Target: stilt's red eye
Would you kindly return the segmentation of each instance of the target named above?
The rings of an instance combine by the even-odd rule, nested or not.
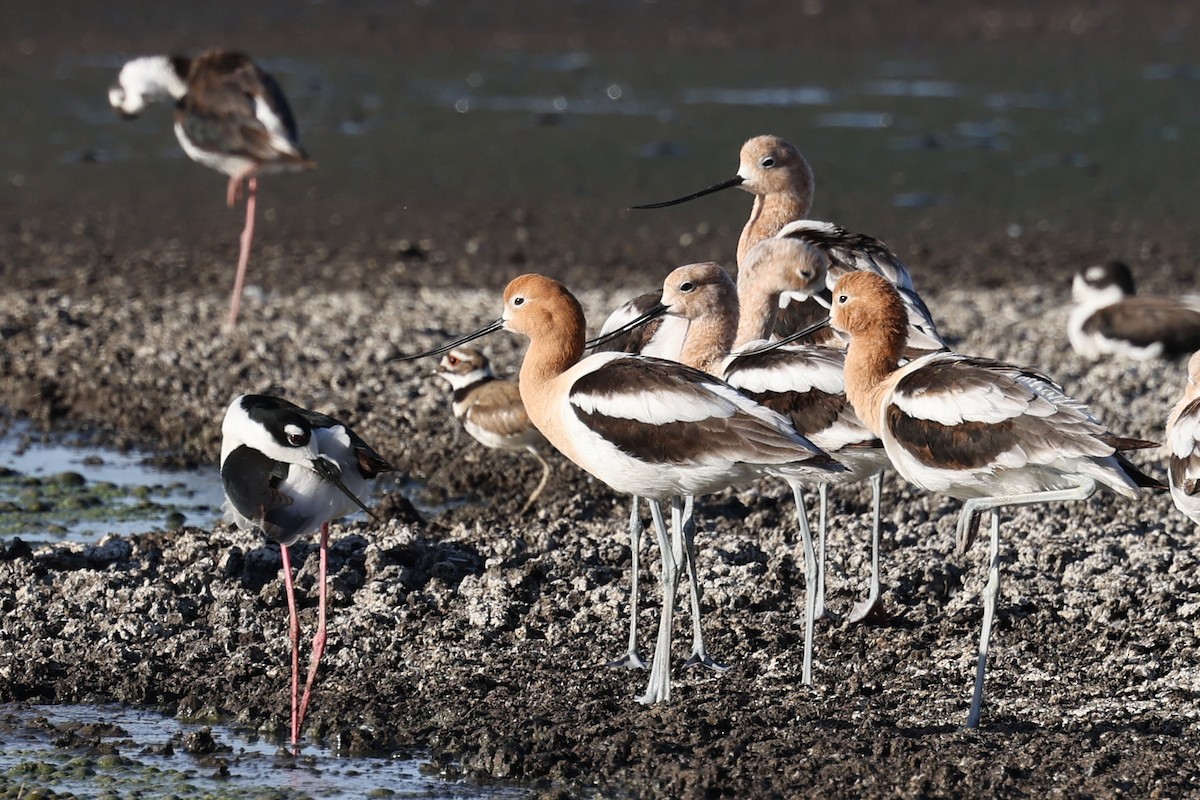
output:
[[[452,366],[456,366],[460,361],[459,357],[450,354],[447,358],[447,362]]]
[[[302,434],[289,434],[287,438],[289,443],[294,446],[301,446],[305,443],[306,437]]]

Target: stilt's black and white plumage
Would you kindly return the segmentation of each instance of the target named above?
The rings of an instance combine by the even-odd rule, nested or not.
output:
[[[290,636],[292,645],[291,732],[293,745],[297,744],[326,639],[326,583],[329,521],[359,509],[369,512],[363,501],[370,480],[394,468],[344,424],[331,417],[299,407],[281,398],[264,395],[241,395],[230,404],[223,421],[220,472],[226,496],[224,507],[228,518],[244,530],[257,530],[280,545],[290,618]],[[288,547],[301,537],[320,530],[319,621],[303,697],[299,697],[299,628]]]
[[[242,53],[212,49],[194,58],[179,56],[150,56],[133,59],[124,65],[115,84],[109,91],[110,104],[125,118],[135,118],[153,101],[175,101],[175,133],[185,153],[194,161],[229,176],[227,203],[232,208],[240,195],[242,181],[248,181],[246,220],[242,235],[238,268],[227,327],[235,327],[254,227],[257,174],[315,167],[299,144],[296,124],[284,95],[275,80]]]
[[[487,357],[474,348],[461,347],[450,350],[442,357],[436,373],[448,382],[453,390],[452,413],[472,438],[491,449],[530,452],[544,469],[541,478],[519,513],[528,511],[542,492],[549,478],[550,467],[539,451],[550,447],[540,432],[535,428],[524,407],[517,383],[497,378]]]
[[[1084,358],[1096,359],[1109,355],[1119,355],[1142,360],[1164,357],[1178,357],[1200,349],[1200,296],[1149,297],[1136,295],[1131,269],[1123,262],[1115,261],[1102,265],[1095,265],[1077,273],[1073,280],[1072,293],[1075,304],[1068,322],[1068,335],[1073,349]]]

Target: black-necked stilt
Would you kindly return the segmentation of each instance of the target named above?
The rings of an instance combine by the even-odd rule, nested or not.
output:
[[[502,328],[527,336],[530,340],[519,378],[520,394],[531,419],[549,442],[579,466],[620,493],[671,501],[675,536],[669,539],[657,505],[650,506],[663,557],[663,606],[655,655],[647,690],[638,700],[647,703],[669,700],[671,632],[679,566],[692,549],[684,544],[690,533],[682,530],[683,498],[711,492],[767,474],[802,474],[842,468],[798,433],[785,418],[757,404],[719,380],[678,363],[615,353],[600,353],[584,359],[585,321],[580,303],[560,282],[532,273],[513,280],[505,290],[503,316],[490,325],[424,355],[435,355]]]
[[[1132,272],[1124,262],[1113,261],[1103,265],[1094,265],[1076,274],[1073,280],[1072,293],[1075,306],[1068,320],[1068,335],[1073,348],[1080,355],[1093,360],[1106,355],[1120,355],[1138,359],[1182,356],[1200,349],[1200,296],[1149,297],[1136,295]]]
[[[1136,499],[1140,488],[1165,489],[1161,483],[1141,472],[1123,456],[1122,451],[1158,445],[1114,436],[1081,405],[1045,376],[1013,365],[941,351],[901,364],[908,326],[903,305],[894,285],[872,272],[853,272],[842,277],[834,287],[831,324],[851,338],[845,364],[846,390],[857,414],[882,441],[892,464],[902,477],[921,488],[965,500],[957,528],[959,547],[970,546],[974,514],[991,510],[989,569],[975,685],[966,727],[979,725],[987,651],[1000,586],[999,507],[1087,499],[1102,485],[1123,496]]]
[[[486,356],[474,348],[460,347],[448,351],[440,361],[437,372],[452,388],[452,412],[470,436],[487,447],[501,450],[529,452],[537,459],[543,470],[541,479],[520,511],[521,515],[529,510],[542,492],[549,478],[550,466],[538,450],[549,446],[546,440],[534,426],[525,410],[517,383],[496,377]]]
[[[370,514],[363,501],[370,480],[394,468],[344,424],[327,415],[303,409],[283,399],[265,395],[241,395],[230,404],[223,419],[220,470],[225,492],[227,514],[241,529],[258,530],[280,546],[289,613],[289,626],[292,649],[291,732],[293,745],[297,744],[326,640],[326,585],[329,521],[360,509]],[[300,538],[320,529],[318,629],[313,641],[312,657],[302,700],[299,696],[299,627],[288,547]]]
[[[286,99],[275,80],[242,53],[223,50],[209,50],[194,58],[179,56],[149,56],[131,60],[122,67],[117,82],[109,91],[110,104],[125,118],[134,118],[151,102],[163,100],[175,100],[175,132],[184,151],[194,161],[229,176],[226,201],[232,209],[240,195],[243,180],[248,183],[245,224],[240,241],[240,252],[227,325],[231,330],[236,323],[254,229],[257,175],[268,172],[311,168],[315,166],[298,142],[297,127]]]
[[[1172,498],[1176,506],[1196,524],[1200,526],[1200,351],[1189,358],[1187,384],[1182,398],[1170,413],[1166,428],[1166,445],[1168,452],[1168,474]]]

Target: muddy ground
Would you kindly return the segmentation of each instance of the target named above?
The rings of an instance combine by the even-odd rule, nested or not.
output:
[[[479,776],[522,781],[564,796],[1185,796],[1200,793],[1200,603],[1197,529],[1160,496],[1134,503],[1102,495],[1086,502],[1010,512],[1003,527],[1005,565],[981,728],[962,731],[973,677],[986,546],[958,555],[952,546],[956,503],[886,479],[884,572],[889,621],[863,627],[828,621],[818,626],[814,685],[800,686],[802,562],[786,487],[764,484],[702,500],[701,569],[710,652],[733,667],[724,674],[676,669],[673,702],[647,709],[634,702],[648,676],[600,666],[624,647],[630,557],[623,500],[558,458],[554,477],[533,513],[516,516],[539,471],[531,460],[486,452],[455,427],[432,364],[389,361],[495,318],[499,287],[521,271],[545,271],[579,290],[594,327],[611,305],[687,261],[731,258],[747,197],[672,217],[663,229],[631,219],[616,188],[601,196],[489,198],[487,188],[436,185],[402,210],[390,207],[388,179],[337,191],[337,171],[317,170],[318,191],[301,191],[306,175],[264,182],[264,207],[276,212],[261,228],[242,325],[232,336],[222,332],[239,219],[220,205],[220,180],[189,163],[169,163],[167,184],[151,163],[97,163],[71,171],[59,165],[4,186],[0,232],[0,406],[47,427],[85,428],[115,446],[151,446],[175,462],[213,462],[219,451],[219,417],[234,394],[269,390],[348,420],[419,489],[419,504],[450,509],[421,515],[396,487],[378,505],[383,521],[334,529],[331,638],[306,735],[364,754],[421,746]],[[116,539],[91,547],[6,540],[0,553],[0,701],[122,701],[286,731],[287,637],[278,549],[223,525]],[[1196,285],[1197,232],[1124,196],[1130,205],[1067,228],[905,227],[903,216],[882,216],[874,225],[908,261],[939,323],[960,350],[1038,366],[1121,433],[1156,440],[1184,378],[1181,364],[1083,363],[1064,346],[1069,274],[1099,258],[1126,257],[1152,293]],[[897,32],[913,47],[1001,40],[1052,48],[1086,28],[1100,49],[1122,38],[1151,42],[1165,30],[1194,35],[1190,5],[1114,6],[1094,17],[1031,9],[955,16],[917,4],[878,4],[854,38],[853,19],[829,10],[829,46],[876,46]],[[835,490],[830,547],[830,604],[843,612],[866,588],[868,490]],[[535,47],[560,41],[540,19],[462,28],[457,41]],[[315,624],[315,543],[297,544],[305,631]],[[64,52],[77,40],[49,15],[28,25],[36,53]],[[103,52],[139,50],[134,35],[110,23],[84,35],[82,48]],[[731,47],[722,6],[712,22],[686,25],[685,44]],[[650,649],[658,616],[653,567],[639,620],[644,652]],[[518,365],[521,343],[499,334],[485,345],[503,371]],[[319,52],[307,30],[273,17],[276,52],[290,32]],[[654,31],[671,30],[665,12],[644,25],[630,47],[652,47]],[[618,46],[580,22],[576,46]],[[698,188],[732,171],[730,156],[683,189]],[[419,21],[451,13],[434,3],[406,11]],[[417,50],[450,46],[434,35],[404,41]],[[1161,453],[1147,451],[1137,461],[1162,478]],[[687,614],[677,623],[676,656],[687,653]],[[214,37],[231,30],[226,17],[199,21]],[[362,33],[365,50],[379,53],[390,43]],[[344,224],[324,224],[331,204]],[[584,18],[611,7],[585,3]]]

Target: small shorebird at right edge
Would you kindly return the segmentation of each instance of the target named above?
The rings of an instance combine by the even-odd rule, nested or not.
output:
[[[224,50],[209,50],[194,58],[161,55],[141,57],[125,63],[109,93],[110,104],[125,119],[135,118],[152,102],[167,100],[175,101],[175,132],[182,149],[194,161],[229,176],[226,200],[231,209],[242,194],[242,183],[247,183],[245,224],[240,239],[239,260],[225,329],[232,330],[236,325],[254,230],[258,174],[316,167],[299,144],[296,123],[284,95],[274,79],[242,53]]]
[[[1166,447],[1168,451],[1168,474],[1172,498],[1177,508],[1195,523],[1200,526],[1200,350],[1189,358],[1187,384],[1182,398],[1170,413],[1166,428]]]
[[[1000,579],[999,507],[1090,498],[1101,486],[1135,500],[1143,489],[1163,490],[1167,487],[1134,466],[1121,451],[1157,447],[1155,443],[1119,437],[1109,432],[1084,406],[1043,375],[1008,364],[941,351],[900,364],[908,323],[897,289],[884,278],[869,272],[852,272],[838,279],[832,294],[831,326],[850,337],[845,364],[846,392],[859,418],[880,438],[897,473],[918,487],[965,501],[957,526],[959,548],[966,549],[973,539],[975,514],[991,511],[989,566],[975,684],[966,728],[979,726],[986,662]]]

